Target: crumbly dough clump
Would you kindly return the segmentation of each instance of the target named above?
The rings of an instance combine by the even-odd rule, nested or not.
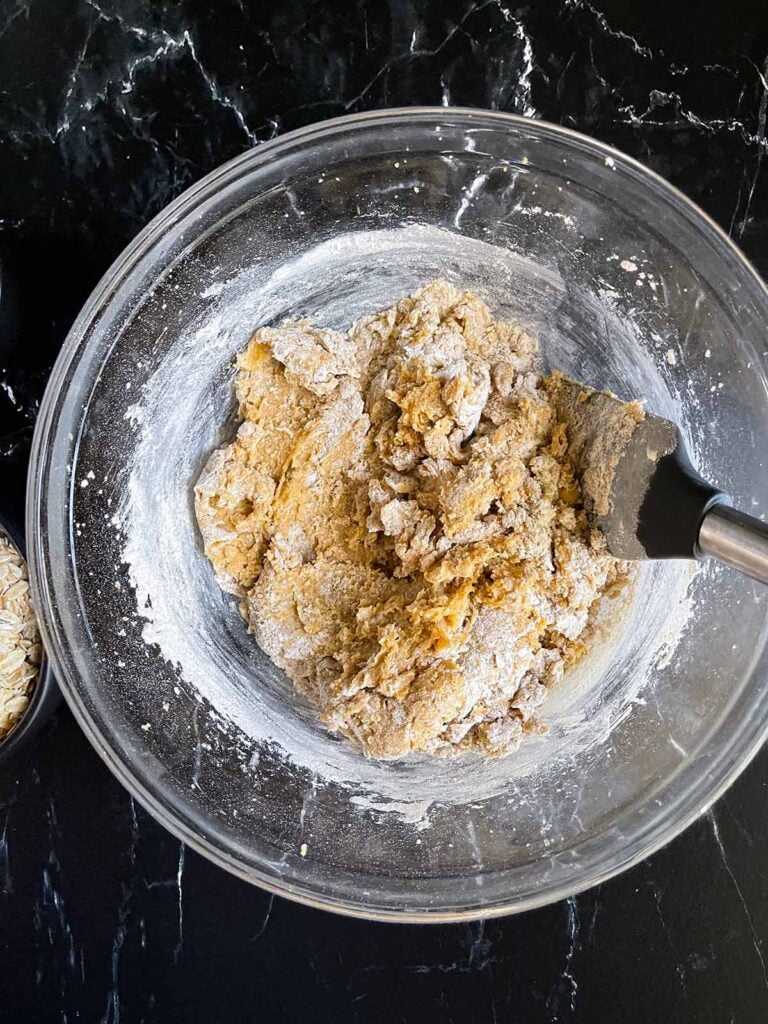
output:
[[[357,740],[369,756],[391,759],[416,751],[442,755],[469,750],[499,756],[515,749],[526,734],[543,730],[537,711],[552,686],[586,653],[586,631],[598,599],[622,585],[627,567],[607,554],[603,536],[588,523],[566,425],[555,409],[556,378],[537,374],[537,342],[517,324],[495,321],[479,297],[437,279],[391,308],[358,320],[346,335],[301,320],[258,330],[237,361],[236,390],[242,422],[232,443],[214,452],[196,485],[196,511],[206,550],[222,587],[236,595],[259,646],[318,707],[327,726]]]

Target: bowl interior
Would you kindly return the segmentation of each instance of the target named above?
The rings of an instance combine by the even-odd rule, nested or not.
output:
[[[76,324],[55,373],[38,430],[31,505],[33,568],[48,643],[67,697],[116,772],[170,828],[235,872],[289,895],[350,912],[384,916],[441,917],[501,912],[555,899],[608,876],[671,836],[712,798],[759,742],[766,690],[762,669],[767,596],[757,584],[709,565],[694,575],[686,563],[647,564],[592,655],[552,696],[546,712],[552,731],[503,760],[372,762],[326,730],[249,637],[233,601],[216,586],[195,526],[191,488],[207,455],[233,433],[233,357],[258,327],[297,315],[340,329],[440,275],[483,296],[498,316],[520,319],[537,332],[545,362],[598,386],[645,399],[649,410],[680,421],[698,467],[745,506],[768,507],[768,481],[761,462],[768,419],[763,341],[768,315],[765,293],[736,252],[694,209],[636,164],[554,127],[478,112],[412,111],[343,119],[261,147],[213,175],[162,214],[113,268]]]

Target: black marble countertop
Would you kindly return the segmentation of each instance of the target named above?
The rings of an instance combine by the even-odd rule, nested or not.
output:
[[[675,4],[665,0],[534,0],[522,6],[495,0],[260,0],[0,0],[0,239],[18,276],[23,317],[18,338],[0,338],[0,461],[22,461],[48,372],[70,324],[95,282],[140,227],[174,196],[224,160],[285,130],[346,112],[419,103],[492,107],[548,119],[589,133],[639,158],[690,195],[728,231],[765,276],[768,272],[768,6],[764,0]],[[182,846],[150,818],[112,778],[63,708],[33,745],[0,771],[0,1022],[74,1022],[388,1022],[688,1021],[726,1024],[768,1020],[768,753],[761,754],[718,805],[666,849],[612,882],[555,906],[503,920],[443,927],[379,925],[337,918],[276,899],[229,876]]]

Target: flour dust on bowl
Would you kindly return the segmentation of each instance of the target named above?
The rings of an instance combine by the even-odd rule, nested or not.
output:
[[[73,328],[52,377],[38,423],[28,509],[31,569],[44,638],[68,701],[97,749],[132,793],[175,834],[228,870],[281,894],[340,912],[387,919],[441,921],[521,910],[561,898],[610,877],[671,838],[716,798],[748,761],[765,735],[767,592],[746,578],[707,564],[695,575],[686,562],[644,565],[631,598],[597,650],[550,696],[550,735],[529,740],[507,759],[367,761],[349,742],[331,735],[251,639],[234,602],[217,587],[196,527],[191,488],[210,453],[232,435],[234,357],[257,328],[304,315],[338,331],[438,277],[481,295],[496,316],[524,323],[538,336],[544,360],[580,380],[646,401],[649,410],[679,422],[700,471],[746,507],[768,507],[768,476],[761,462],[768,426],[764,338],[768,332],[768,295],[742,256],[702,213],[648,170],[597,143],[551,125],[480,111],[417,109],[354,116],[300,130],[245,154],[189,190],[149,225],[106,275]]]

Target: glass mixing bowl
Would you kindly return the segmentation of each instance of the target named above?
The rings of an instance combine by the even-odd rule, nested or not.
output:
[[[164,210],[122,255],[96,289],[64,344],[39,415],[29,489],[28,532],[34,588],[47,648],[66,698],[97,751],[140,802],[183,841],[235,874],[285,896],[346,913],[385,919],[441,921],[526,910],[607,879],[668,841],[714,800],[753,756],[766,731],[766,589],[729,571],[670,562],[647,565],[597,651],[550,697],[550,735],[530,740],[515,755],[497,761],[412,759],[376,764],[327,731],[250,639],[234,603],[216,585],[194,524],[191,488],[207,455],[233,432],[233,357],[256,327],[302,314],[339,329],[439,275],[481,293],[498,315],[522,319],[539,334],[544,360],[594,385],[645,399],[650,410],[679,420],[701,470],[746,508],[768,508],[766,351],[768,294],[728,237],[680,194],[640,164],[572,131],[499,113],[454,109],[406,109],[347,117],[302,129],[252,150],[208,176]]]

